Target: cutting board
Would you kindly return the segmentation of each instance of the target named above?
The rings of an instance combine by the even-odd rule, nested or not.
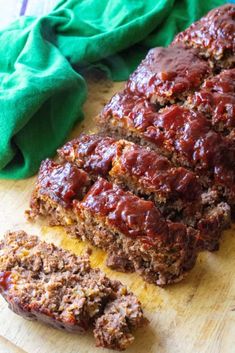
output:
[[[101,250],[93,249],[91,260],[93,266],[98,266],[112,278],[122,280],[138,297],[142,301],[145,313],[150,322],[149,326],[136,332],[136,339],[134,343],[126,352],[131,353],[235,353],[235,225],[232,229],[224,232],[220,250],[214,253],[200,253],[196,266],[182,282],[163,289],[143,282],[137,274],[123,274],[113,271],[104,266],[105,254]],[[1,297],[0,302],[0,353],[91,353],[114,352],[94,347],[94,341],[91,334],[83,336],[58,331],[39,323],[25,320],[16,315],[9,310],[5,301]],[[30,195],[35,181],[35,177],[26,180],[16,181],[0,181],[0,237],[9,229],[24,229],[33,234],[39,235],[43,239],[80,254],[89,244],[68,237],[61,227],[49,227],[43,222],[32,224],[28,223],[23,213],[28,207]],[[86,117],[83,123],[74,129],[70,138],[76,136],[82,131],[94,131],[94,117],[111,96],[122,87],[122,83],[114,84],[107,81],[94,79],[89,81],[89,96],[84,108]]]

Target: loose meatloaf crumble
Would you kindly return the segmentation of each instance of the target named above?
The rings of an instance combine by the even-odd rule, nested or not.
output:
[[[187,45],[185,46],[198,49],[201,56],[208,58],[216,67],[229,68],[234,67],[235,63],[235,4],[228,4],[210,11],[207,15],[191,25],[190,27],[176,36],[174,43]]]
[[[225,70],[216,76],[213,77],[206,80],[202,86],[202,88],[189,97],[186,103],[189,108],[197,110],[206,115],[210,119],[213,126],[216,130],[221,132],[225,135],[229,134],[235,127],[235,69],[231,69],[229,70]]]
[[[29,217],[33,219],[40,215],[46,217],[51,224],[64,225],[70,234],[89,240],[93,244],[105,250],[108,254],[107,264],[111,267],[123,271],[135,271],[139,273],[148,281],[160,285],[179,281],[194,264],[201,241],[199,232],[181,223],[167,221],[153,203],[140,198],[131,193],[126,191],[102,178],[98,178],[91,187],[87,187],[82,197],[79,189],[70,179],[74,177],[68,174],[68,163],[61,165],[46,159],[41,166],[37,184],[32,196]],[[60,190],[61,180],[66,181],[62,184],[69,183],[70,187],[68,191],[72,197],[67,199],[65,205],[63,197],[60,201]],[[54,188],[43,186],[51,183],[51,175],[57,175],[60,182],[53,181]],[[76,173],[80,173],[78,167]]]
[[[137,298],[123,286],[120,282],[111,280],[98,269],[91,269],[88,255],[79,257],[54,245],[40,241],[36,236],[30,236],[22,231],[9,232],[0,243],[0,291],[14,312],[28,319],[43,321],[57,328],[73,332],[83,333],[92,328],[97,346],[119,350],[125,350],[135,339],[132,333],[135,328],[142,326],[148,322],[143,316],[141,305]]]
[[[196,112],[180,105],[172,105],[157,112],[144,98],[130,95],[127,91],[116,94],[104,108],[97,120],[100,127],[103,132],[116,137],[124,138],[149,147],[166,156],[177,166],[183,166],[193,170],[200,175],[201,179],[206,186],[218,191],[221,195],[222,199],[233,205],[235,204],[235,145],[233,140],[224,136],[220,133],[215,131],[209,119],[199,112]]]
[[[126,140],[116,140],[110,137],[105,137],[98,135],[83,135],[64,145],[58,152],[62,161],[68,161],[85,170],[95,181],[100,175],[125,189],[130,190],[137,195],[153,201],[161,211],[163,215],[172,221],[181,221],[186,225],[195,227],[201,231],[201,238],[205,240],[205,248],[212,250],[218,247],[218,243],[222,229],[230,224],[230,211],[229,207],[226,203],[218,201],[218,193],[209,191],[203,187],[198,176],[193,172],[182,167],[176,167],[165,157],[147,148],[137,145]]]
[[[209,64],[204,60],[197,56],[197,51],[193,49],[189,49],[179,45],[175,45],[167,48],[159,47],[151,49],[146,57],[137,68],[135,72],[130,77],[126,86],[128,91],[136,95],[142,95],[152,102],[156,102],[162,105],[169,103],[173,103],[177,100],[184,100],[189,94],[200,86],[203,81],[211,72]]]

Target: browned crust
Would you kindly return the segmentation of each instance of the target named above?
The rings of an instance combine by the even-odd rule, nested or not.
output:
[[[234,54],[235,55],[235,4],[228,4],[212,10],[207,15],[191,25],[189,28],[177,35],[173,43],[182,44],[186,45],[188,47],[198,49],[200,55],[210,60],[212,64],[220,68],[233,68],[235,64]]]
[[[126,85],[126,89],[133,94],[138,95],[142,95],[152,102],[162,105],[173,103],[178,100],[184,100],[192,92],[199,88],[204,79],[211,74],[211,70],[209,64],[198,56],[196,50],[187,48],[180,45],[176,45],[165,48],[161,47],[154,48],[150,50],[145,58],[130,77]]]
[[[189,108],[194,109],[204,114],[210,120],[212,125],[215,130],[220,132],[224,135],[228,135],[235,130],[235,69],[231,69],[229,70],[224,70],[219,74],[206,80],[199,91],[188,97],[186,104]]]

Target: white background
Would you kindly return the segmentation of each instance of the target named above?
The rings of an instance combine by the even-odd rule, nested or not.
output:
[[[22,6],[23,0],[0,0],[0,28],[4,28],[6,26],[11,22],[18,18]],[[59,0],[28,0],[25,15],[29,16],[31,15],[35,16],[39,16],[47,13],[51,11],[51,10],[55,5],[58,1]]]

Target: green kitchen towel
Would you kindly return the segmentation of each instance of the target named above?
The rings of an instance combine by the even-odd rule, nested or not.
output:
[[[112,80],[125,80],[134,69],[150,47],[169,44],[175,34],[185,28],[214,7],[224,4],[221,0],[98,0],[64,0],[59,2],[53,11],[48,15],[40,18],[30,17],[22,17],[0,33],[0,177],[16,179],[30,176],[36,172],[42,159],[53,155],[57,147],[63,143],[69,132],[76,122],[82,119],[82,105],[86,98],[86,83],[81,73],[86,69],[93,66],[103,69]]]

